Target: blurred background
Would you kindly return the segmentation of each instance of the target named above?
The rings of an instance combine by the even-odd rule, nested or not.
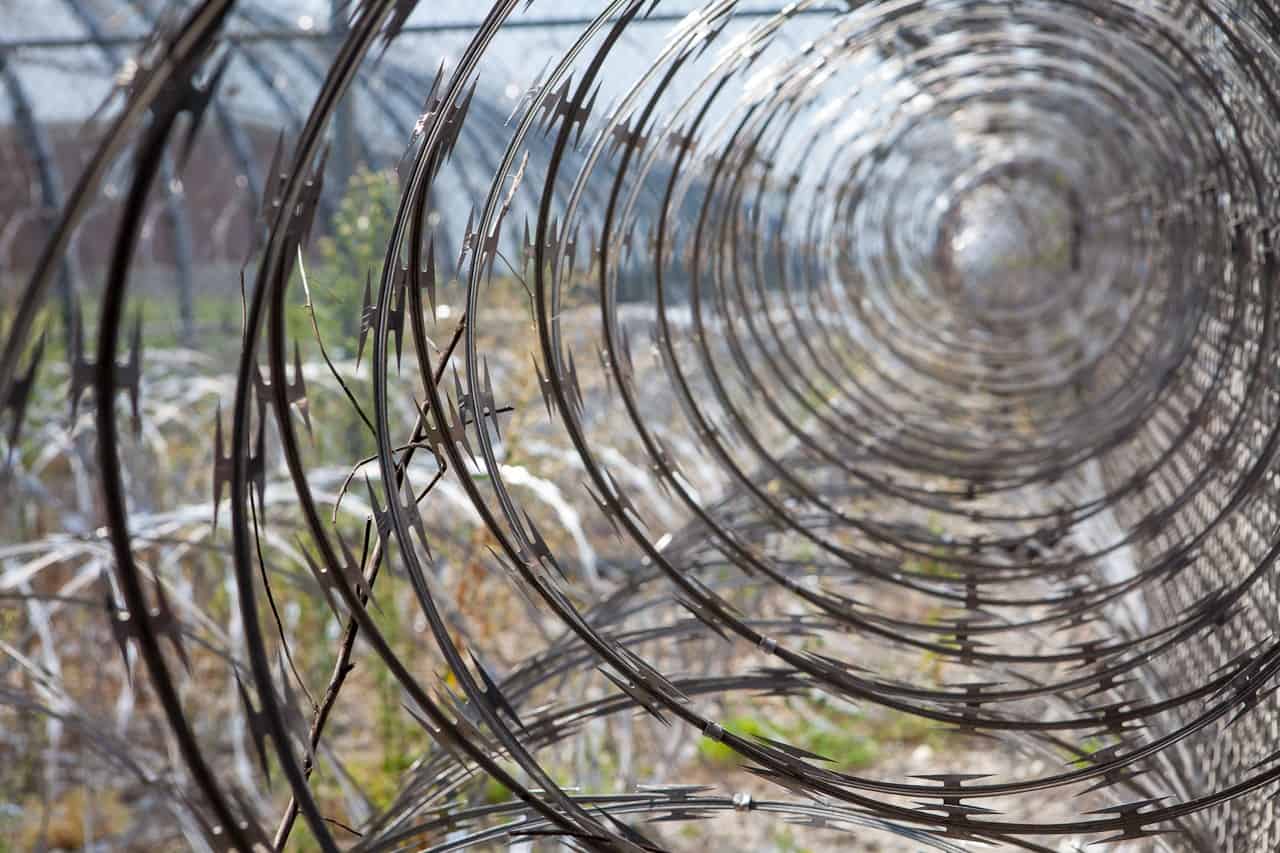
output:
[[[194,747],[259,849],[564,851],[603,843],[555,831],[553,812],[598,825],[638,849],[779,851],[1070,850],[1109,838],[1117,851],[1277,849],[1272,712],[1275,356],[1265,204],[1274,190],[1274,38],[1262,34],[1268,3],[802,2],[511,3],[501,24],[485,3],[239,0],[197,70],[161,90],[187,106],[159,159],[143,153],[167,102],[123,122],[194,3],[153,0],[0,0],[0,327],[9,353],[0,442],[0,850],[222,850],[232,843],[188,750]],[[115,358],[114,438],[104,442],[93,378],[99,358]],[[282,294],[281,325],[245,347],[256,294]],[[298,812],[280,750],[293,752],[326,832]],[[113,476],[127,512],[128,567],[113,542]],[[121,230],[136,179],[155,175],[137,228]],[[113,252],[136,236],[124,288],[112,281]],[[365,54],[347,57],[375,8],[379,33]],[[147,613],[130,612],[125,576],[136,579]],[[142,635],[158,637],[162,667],[143,653]],[[244,461],[243,499],[235,506],[234,457]],[[341,585],[369,601],[357,620]],[[38,311],[22,307],[43,276]]]

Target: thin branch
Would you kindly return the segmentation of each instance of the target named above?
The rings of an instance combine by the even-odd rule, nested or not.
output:
[[[309,736],[310,754],[314,755],[329,717],[336,704],[341,689],[354,665],[351,661],[360,625],[353,615],[347,621],[331,677],[320,704],[315,710]],[[360,596],[360,606],[366,607],[381,564],[382,540],[377,540],[367,562],[365,590]],[[279,825],[273,842],[276,850],[282,850],[287,841],[299,810],[296,798],[291,797]],[[461,340],[468,319],[463,315],[433,378],[436,385],[443,381],[445,370]],[[405,459],[396,466],[396,489],[401,486],[417,442],[421,442],[425,425],[420,415]],[[313,769],[313,761],[309,754],[303,765],[304,778],[309,779]],[[365,521],[365,538],[369,536],[372,519]],[[442,469],[430,483],[428,490],[437,483],[442,473]],[[427,496],[425,489],[418,501]]]

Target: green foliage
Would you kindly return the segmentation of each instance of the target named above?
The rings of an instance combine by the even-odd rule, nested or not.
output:
[[[806,733],[804,748],[817,754],[831,759],[839,768],[849,770],[869,767],[875,764],[879,757],[879,748],[875,740],[861,734],[835,729],[818,729]]]
[[[300,345],[304,361],[318,361],[320,357],[317,330],[328,357],[336,362],[356,357],[363,319],[365,284],[370,280],[375,294],[383,265],[383,254],[390,238],[399,193],[394,173],[360,170],[352,176],[324,236],[319,237],[296,272],[286,319],[288,336]],[[311,418],[328,426],[314,437],[312,447],[319,458],[365,456],[369,450],[368,436],[360,419],[344,395],[317,395],[309,399]],[[343,369],[343,381],[367,412],[372,404],[368,382]],[[304,270],[309,306],[305,302],[302,277]],[[371,343],[363,355],[367,362],[371,354]]]
[[[874,766],[883,754],[899,748],[926,744],[939,749],[945,745],[948,734],[927,718],[890,710],[877,710],[870,714],[839,709],[819,697],[788,708],[791,713],[779,713],[775,722],[742,715],[731,717],[722,723],[725,729],[745,738],[762,737],[785,742],[828,759],[834,768],[845,771],[858,771]],[[720,767],[734,766],[742,760],[728,745],[704,737],[698,744],[699,755],[706,763]]]
[[[734,717],[723,723],[725,729],[745,738],[762,737],[783,741],[830,759],[833,765],[844,770],[862,769],[873,765],[878,757],[877,743],[859,731],[835,725],[829,715],[820,713],[779,724],[774,724],[747,716]],[[704,737],[698,744],[699,753],[706,762],[720,766],[727,766],[739,763],[741,759],[733,749],[725,744]]]
[[[725,721],[722,725],[724,729],[746,738],[760,736],[778,738],[778,732],[769,724],[748,716],[738,716]],[[699,753],[707,762],[718,765],[732,765],[740,760],[737,753],[728,745],[704,736],[698,743]]]
[[[1094,755],[1109,746],[1108,742],[1102,738],[1095,736],[1088,736],[1082,740],[1078,747],[1072,749],[1068,747],[1067,759],[1069,764],[1078,769],[1088,768],[1094,764]]]
[[[955,579],[963,577],[962,573],[956,571],[940,560],[932,557],[912,557],[904,561],[903,566],[904,571],[914,574],[932,578]]]
[[[374,723],[382,758],[376,769],[371,765],[366,782],[374,783],[375,790],[366,791],[379,806],[386,806],[397,790],[399,778],[417,759],[428,751],[431,745],[430,739],[416,721],[403,709],[401,687],[384,665],[374,665],[375,690]],[[385,637],[393,647],[409,640],[397,606],[388,606],[383,613],[382,629]],[[395,588],[390,577],[384,579],[382,589],[384,594]],[[395,600],[393,596],[388,596],[387,601]]]
[[[305,266],[317,326],[331,355],[337,357],[336,349],[354,357],[362,317],[365,281],[371,276],[375,287],[382,270],[385,248],[390,238],[399,193],[394,174],[390,172],[361,170],[352,175],[333,219],[330,233],[318,240]],[[291,336],[308,342],[315,336],[305,309],[299,308],[290,311],[289,330]]]
[[[505,785],[489,775],[486,779],[483,798],[485,803],[490,804],[497,804],[506,802],[512,799],[512,791]]]

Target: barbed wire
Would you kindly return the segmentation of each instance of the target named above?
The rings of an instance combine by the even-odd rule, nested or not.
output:
[[[941,850],[1154,840],[1180,850],[1264,849],[1278,837],[1270,800],[1280,773],[1269,738],[1280,647],[1274,634],[1276,537],[1272,200],[1274,196],[1278,11],[1268,2],[1131,3],[1107,0],[794,3],[780,10],[742,10],[723,0],[677,15],[648,0],[612,0],[593,18],[555,20],[573,39],[518,91],[505,125],[488,114],[485,74],[512,28],[545,28],[537,3],[499,0],[432,79],[403,159],[388,239],[362,285],[352,366],[329,354],[305,260],[324,203],[331,125],[347,92],[413,37],[458,25],[409,22],[414,2],[358,1],[322,83],[291,139],[282,135],[262,180],[235,364],[218,394],[211,469],[214,514],[205,545],[233,576],[236,635],[212,640],[146,555],[156,543],[196,545],[174,532],[206,509],[143,507],[113,402],[127,400],[133,435],[161,434],[147,400],[143,320],[127,310],[152,184],[170,162],[180,175],[243,35],[228,31],[234,0],[203,0],[161,19],[100,116],[101,140],[70,191],[10,319],[0,363],[12,492],[41,487],[15,460],[46,359],[46,304],[69,248],[110,174],[127,171],[91,338],[81,311],[68,332],[71,419],[91,391],[92,441],[64,453],[96,480],[99,530],[5,548],[2,591],[28,607],[106,608],[113,641],[161,711],[185,770],[175,794],[187,837],[217,850],[284,849],[301,822],[320,849],[445,851],[547,839],[585,850],[668,850],[655,828],[734,812],[802,827],[892,833]],[[817,696],[917,718],[957,736],[1049,758],[994,777],[965,757],[929,772],[884,779],[838,766],[816,749],[736,727],[718,713],[733,695],[770,714],[776,697]],[[626,794],[576,791],[548,768],[548,750],[585,743],[590,725],[637,714],[725,747],[784,800],[718,792],[678,779]],[[360,649],[388,674],[406,713],[431,739],[388,803],[347,824],[316,795],[312,773],[342,750],[330,727]],[[484,563],[519,595],[503,616],[521,659],[500,673],[468,631],[477,615],[444,588],[442,549],[470,549],[462,521],[482,532]],[[93,721],[49,667],[6,640],[9,662],[39,689],[0,683],[6,705],[73,725],[128,774],[155,781],[157,760]],[[263,780],[276,769],[290,797],[282,811],[226,775],[190,674],[206,654],[219,658]],[[373,449],[343,474],[315,462],[330,431],[317,398],[335,398]],[[332,611],[333,636],[305,638],[286,630],[278,587],[286,555],[296,583]],[[580,490],[567,494],[510,462],[515,430],[570,460]],[[599,566],[585,534],[548,529],[524,489],[614,535],[626,562]],[[396,648],[387,576],[404,585],[435,673]],[[313,692],[293,659],[301,642],[333,645],[331,677]],[[90,558],[71,592],[36,591],[28,580],[71,556]],[[690,642],[737,652],[720,671],[675,671],[670,665]],[[455,161],[484,145],[488,186],[457,179]],[[914,678],[892,665],[900,654],[937,660],[946,678]],[[493,805],[462,796],[477,771],[510,796]],[[229,547],[212,543],[222,499],[229,501]],[[368,400],[348,384],[368,354]],[[448,236],[450,206],[470,210],[461,233]],[[289,318],[300,294],[309,313],[304,335]],[[18,40],[0,49],[58,47],[60,40]],[[1048,814],[1044,795],[1082,805]],[[521,328],[534,352],[512,352]],[[513,420],[531,408],[550,424]],[[485,121],[484,143],[462,131]]]

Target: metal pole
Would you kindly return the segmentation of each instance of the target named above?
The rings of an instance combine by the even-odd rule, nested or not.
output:
[[[331,187],[339,200],[345,192],[356,165],[355,111],[358,87],[351,87],[342,98],[336,109],[333,121],[333,138],[332,161],[336,170]],[[349,30],[349,22],[343,8],[348,5],[344,0],[331,0],[329,33],[335,52],[345,39]]]

